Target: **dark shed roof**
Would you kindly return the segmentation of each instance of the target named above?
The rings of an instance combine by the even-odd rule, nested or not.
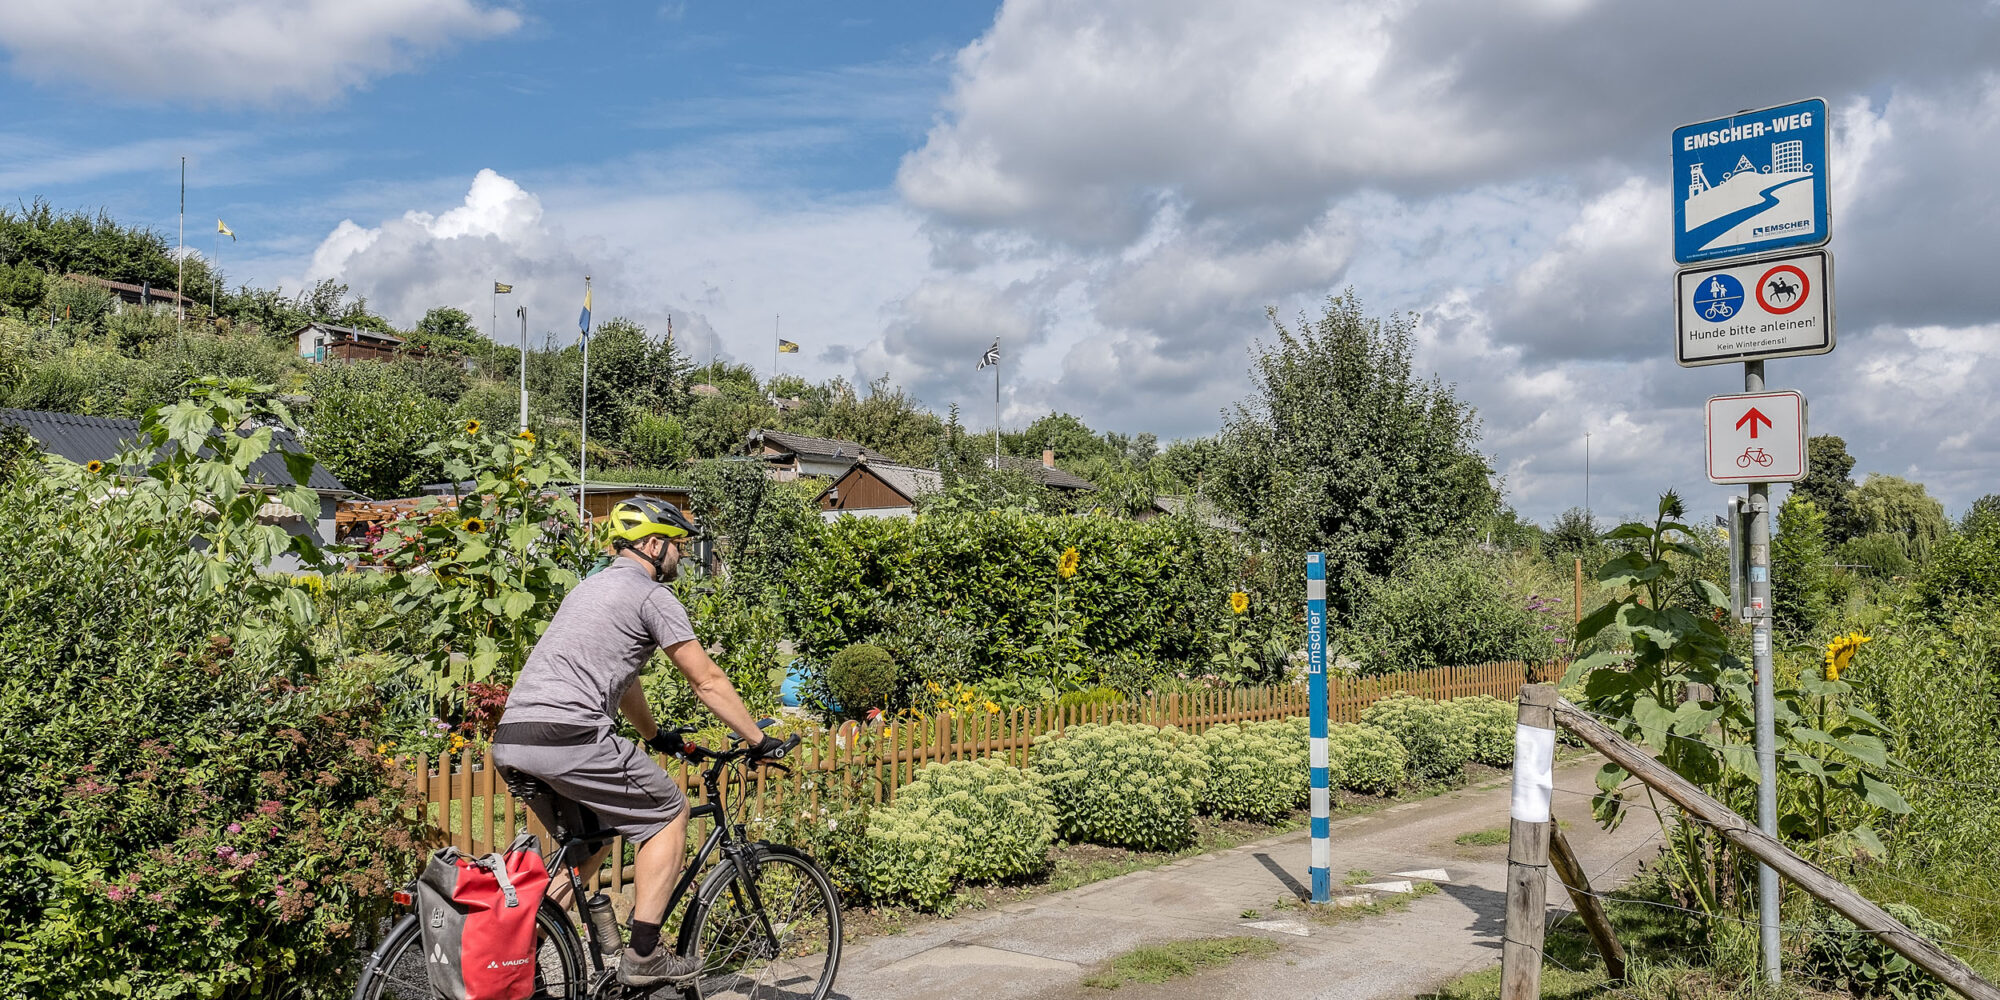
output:
[[[46,451],[80,464],[94,460],[110,461],[139,436],[140,422],[136,420],[78,415],[55,412],[0,408],[0,423],[20,426]],[[273,450],[252,462],[248,476],[249,481],[280,487],[295,485],[278,450],[300,451],[300,444],[292,433],[283,429],[274,429]],[[318,492],[351,493],[324,467],[316,463],[306,485]]]

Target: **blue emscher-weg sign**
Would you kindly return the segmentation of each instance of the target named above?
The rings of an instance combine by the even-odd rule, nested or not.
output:
[[[1673,132],[1674,247],[1676,261],[1684,264],[1822,243],[1829,239],[1827,155],[1828,132],[1825,100],[1818,98],[1683,126]]]

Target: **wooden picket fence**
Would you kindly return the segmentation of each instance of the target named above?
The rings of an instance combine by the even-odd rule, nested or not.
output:
[[[789,774],[762,773],[750,786],[729,794],[752,796],[751,815],[772,818],[798,809],[815,810],[830,777],[860,783],[876,803],[892,801],[897,789],[912,782],[926,764],[999,755],[1022,765],[1036,737],[1085,723],[1128,722],[1175,726],[1196,734],[1216,725],[1304,716],[1308,711],[1308,693],[1303,685],[1168,693],[1115,703],[1041,706],[991,712],[978,704],[871,728],[849,723],[830,729],[813,726],[804,731]],[[488,754],[467,749],[448,764],[418,756],[415,766],[438,841],[472,853],[485,853],[509,842],[523,823],[546,839],[547,835],[507,790]],[[1512,700],[1524,682],[1545,675],[1550,667],[1518,660],[1358,678],[1329,677],[1329,719],[1335,723],[1356,722],[1368,704],[1399,691],[1437,700],[1481,694]],[[626,883],[623,843],[613,849],[607,869],[591,877],[592,889],[606,883],[614,890]],[[700,789],[698,771],[682,761],[659,759],[693,799]]]

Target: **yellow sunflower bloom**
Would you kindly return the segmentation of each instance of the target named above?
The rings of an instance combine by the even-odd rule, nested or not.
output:
[[[532,443],[537,439],[532,431],[524,429],[519,432],[516,436],[525,441]]]
[[[1840,673],[1849,667],[1860,645],[1873,640],[1867,636],[1857,631],[1835,638],[1825,646],[1824,672],[1826,680],[1835,681],[1839,680]]]
[[[96,460],[92,460],[85,465],[86,471],[92,474],[97,474],[103,471],[104,466],[103,462]]]
[[[480,421],[476,419],[471,419],[466,422],[465,427],[465,433],[468,435],[475,435],[480,432],[482,425]]]
[[[1247,611],[1249,604],[1249,598],[1246,592],[1237,591],[1230,594],[1229,605],[1232,612],[1237,615],[1241,615]]]
[[[1067,579],[1075,575],[1080,559],[1080,555],[1077,549],[1069,546],[1062,554],[1058,562],[1057,571],[1059,578]]]
[[[487,529],[486,523],[481,519],[477,517],[467,518],[462,527],[469,533],[476,534],[484,533]]]

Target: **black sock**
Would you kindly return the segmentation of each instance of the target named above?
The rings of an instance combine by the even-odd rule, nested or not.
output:
[[[634,952],[641,955],[650,954],[658,948],[660,940],[661,922],[642,922],[634,920],[630,924],[631,933],[629,945]]]

